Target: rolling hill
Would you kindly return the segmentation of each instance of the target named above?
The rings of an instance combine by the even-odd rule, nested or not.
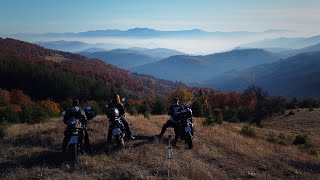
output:
[[[242,70],[225,73],[202,84],[204,87],[214,87],[218,89],[230,91],[231,90],[240,91],[253,84],[261,87],[266,90],[271,94],[281,95],[285,96],[306,97],[304,96],[320,97],[320,81],[318,77],[320,77],[320,65],[319,61],[320,57],[320,51],[316,52],[305,53],[272,63],[265,64]]]
[[[287,58],[298,54],[305,53],[309,52],[320,51],[320,43],[315,45],[314,45],[299,49],[296,49],[286,50],[278,52],[278,54],[279,54],[283,57]]]
[[[144,65],[134,68],[132,68],[132,71],[145,74],[149,74],[157,77],[174,81],[180,81],[186,83],[198,82],[209,79],[221,73],[226,72],[232,70],[236,70],[246,68],[260,64],[271,62],[278,60],[277,56],[269,52],[263,50],[257,49],[247,49],[243,50],[235,50],[227,52],[214,54],[205,56],[191,56],[187,55],[173,56],[163,60],[157,62]]]
[[[150,63],[155,62],[167,57],[175,55],[181,55],[185,53],[169,49],[159,48],[154,49],[138,48],[130,48],[128,49],[116,49],[108,51],[103,51],[90,53],[84,52],[86,53],[78,53],[84,55],[91,58],[97,58],[103,60],[108,63],[116,66],[120,68],[128,69]]]
[[[89,52],[106,51],[106,49],[113,49],[123,47],[120,45],[108,43],[98,43],[92,44],[86,43],[79,41],[68,41],[63,40],[59,41],[49,41],[43,42],[41,41],[33,43],[36,44],[46,48],[55,50],[69,52],[73,52],[73,53],[82,51]]]
[[[110,89],[111,87],[119,90],[123,90],[127,93],[136,96],[134,97],[150,95],[163,95],[171,91],[176,87],[182,85],[165,80],[154,78],[150,76],[135,74],[106,63],[98,59],[90,59],[80,55],[59,51],[47,49],[33,44],[12,39],[4,39],[0,38],[0,60],[9,62],[13,61],[21,62],[25,64],[44,66],[47,70],[45,71],[62,71],[71,73],[77,76],[81,76],[96,81],[102,82]],[[6,69],[7,73],[11,74],[10,78],[16,78],[23,76],[23,72]],[[7,81],[12,86],[8,87],[2,87],[6,85],[2,83],[0,88],[14,89],[19,84],[11,83],[9,78]],[[17,69],[22,65],[14,67]],[[28,77],[31,73],[26,73]],[[8,79],[6,78],[2,80]]]

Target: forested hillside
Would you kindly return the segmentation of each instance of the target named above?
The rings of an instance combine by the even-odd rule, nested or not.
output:
[[[168,93],[173,89],[182,84],[177,84],[169,81],[153,78],[149,76],[134,74],[128,71],[120,69],[114,66],[97,59],[91,59],[78,55],[70,53],[46,49],[36,45],[12,39],[0,39],[0,57],[3,67],[2,67],[5,78],[3,80],[7,81],[6,86],[2,86],[2,88],[25,88],[30,90],[31,87],[26,87],[31,84],[32,84],[39,88],[43,87],[45,82],[49,87],[53,86],[57,89],[62,88],[65,86],[76,88],[79,93],[83,93],[84,88],[91,89],[91,91],[98,91],[94,86],[104,87],[100,90],[110,89],[112,88],[117,91],[122,91],[132,96],[139,97],[144,97],[147,95],[164,95]],[[18,80],[14,83],[9,83],[23,76],[23,71],[25,71],[26,79],[27,81]],[[77,82],[78,79],[85,79],[87,80],[78,80],[83,82],[81,83]],[[35,92],[41,91],[32,88]],[[47,80],[50,82],[46,82],[46,78],[52,78]],[[55,85],[49,85],[51,81]],[[9,61],[15,61],[10,64],[9,66]],[[72,86],[75,84],[80,87],[76,87]],[[43,96],[42,93],[36,96]],[[91,83],[96,84],[91,87]],[[77,76],[84,76],[87,78],[81,77]],[[76,97],[73,93],[72,97]],[[30,74],[31,70],[33,75]],[[71,79],[77,79],[74,81]]]

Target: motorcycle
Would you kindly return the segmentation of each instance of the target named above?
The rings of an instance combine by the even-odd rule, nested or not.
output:
[[[179,121],[179,132],[178,130],[179,135],[185,142],[188,146],[189,149],[192,149],[193,147],[193,141],[192,141],[194,133],[194,129],[192,121],[192,112],[190,108],[183,108],[185,109],[181,109],[178,115]]]
[[[67,136],[69,137],[69,141],[67,146],[66,151],[70,156],[72,160],[76,160],[77,154],[77,153],[82,151],[84,144],[84,132],[83,127],[80,121],[74,118],[72,119],[74,120],[68,120],[71,121],[66,123],[68,123],[68,127],[66,131],[65,132],[65,136]]]
[[[84,136],[85,136],[85,132],[84,128],[88,127],[87,126],[87,124],[84,124],[80,122],[77,118],[73,117],[72,117],[65,123],[67,124],[67,128],[64,133],[66,137],[69,137],[68,143],[66,149],[66,151],[68,155],[68,157],[71,157],[71,160],[75,161],[78,153],[82,153],[84,150],[85,141]],[[87,117],[87,120],[90,120],[94,118],[95,116],[92,106],[87,106],[86,109],[85,113]],[[62,114],[64,117],[66,114],[65,110]]]
[[[111,142],[108,142],[112,145],[114,144],[119,148],[124,147],[125,143],[124,144],[125,132],[125,128],[120,116],[119,117],[119,113],[118,109],[114,108],[112,108],[108,110],[106,114],[109,119],[109,129],[108,136],[111,136]]]

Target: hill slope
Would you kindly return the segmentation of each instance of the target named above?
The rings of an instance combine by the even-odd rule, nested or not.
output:
[[[131,70],[139,73],[149,74],[160,78],[187,83],[197,82],[206,80],[216,76],[218,74],[232,70],[237,70],[269,62],[277,61],[278,57],[269,52],[263,50],[257,49],[247,49],[243,50],[235,50],[227,52],[214,54],[205,56],[173,56],[163,60],[153,63],[140,66]]]
[[[126,148],[113,152],[108,150],[105,140],[108,123],[105,116],[93,119],[89,125],[90,140],[94,148],[94,153],[93,157],[86,155],[80,155],[78,160],[75,164],[66,160],[60,152],[60,146],[62,141],[64,128],[61,119],[53,119],[46,123],[30,125],[20,124],[9,127],[4,133],[4,138],[0,139],[0,177],[6,179],[35,179],[39,178],[50,179],[125,179],[167,179],[167,163],[166,158],[168,151],[166,143],[168,134],[173,134],[172,129],[168,129],[163,141],[153,140],[153,136],[159,132],[163,123],[167,120],[168,116],[152,116],[148,121],[141,116],[136,117],[128,116],[129,121],[134,125],[132,127],[137,139],[126,143]],[[170,174],[172,179],[248,179],[254,177],[258,179],[265,179],[267,175],[269,179],[317,179],[320,175],[319,158],[310,154],[302,148],[291,145],[290,141],[294,138],[296,132],[285,131],[272,129],[273,125],[262,128],[255,128],[258,137],[254,138],[246,137],[240,134],[242,124],[232,124],[226,123],[215,126],[201,126],[202,119],[195,118],[196,135],[194,139],[195,148],[191,150],[186,150],[183,142],[178,142],[177,147],[173,149],[173,157]],[[277,134],[281,132],[288,138],[289,145],[285,146],[271,143],[267,141],[268,135],[271,131]],[[298,118],[303,122],[303,115],[309,114],[315,117],[320,116],[320,110],[310,111],[300,111]],[[319,130],[310,135],[315,145],[316,151],[319,151]],[[314,130],[318,122],[314,121],[307,127]],[[290,120],[292,116],[283,118]]]
[[[279,52],[279,54],[283,56],[284,57],[288,57],[296,55],[303,53],[311,52],[320,51],[320,43],[312,46],[309,46],[304,48],[298,49],[288,50]]]
[[[103,60],[108,63],[112,64],[120,68],[128,69],[146,64],[152,63],[171,56],[178,55],[183,55],[184,53],[175,50],[160,48],[153,49],[139,48],[131,48],[127,49],[116,49],[108,51],[104,51],[89,53],[78,53],[84,55],[91,58],[97,58]]]
[[[320,97],[320,81],[318,77],[320,76],[320,65],[319,60],[320,56],[320,52],[314,52],[310,53],[306,53],[300,54],[290,58],[269,64],[265,64],[254,67],[244,70],[226,73],[203,84],[204,86],[209,87],[213,87],[224,90],[233,90],[240,91],[252,84],[259,86],[266,90],[272,94],[301,97],[307,96]]]
[[[136,96],[143,96],[155,94],[160,95],[166,94],[176,87],[180,85],[172,82],[134,73],[121,69],[97,59],[90,59],[80,55],[64,52],[47,49],[36,45],[25,42],[12,39],[0,39],[0,60],[3,61],[18,60],[31,64],[41,64],[53,70],[59,70],[66,71],[89,78],[104,82],[108,86],[117,89],[121,89]]]
[[[108,63],[116,66],[120,68],[128,69],[137,66],[157,61],[159,59],[149,56],[143,54],[139,54],[138,52],[134,50],[120,49],[115,49],[117,50],[106,51],[96,52],[84,55],[91,58],[97,58],[102,60]]]

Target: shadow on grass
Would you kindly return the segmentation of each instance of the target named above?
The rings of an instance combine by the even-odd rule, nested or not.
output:
[[[156,138],[153,136],[147,136],[141,135],[137,135],[136,137],[135,135],[135,140],[130,140],[133,141],[133,148],[135,148],[145,145],[145,144],[149,144],[154,142]],[[135,143],[136,141],[140,141],[136,143]]]
[[[294,167],[296,169],[300,171],[306,172],[314,174],[315,173],[320,173],[320,164],[308,162],[305,162],[297,161],[290,160],[288,161],[290,165]]]
[[[6,173],[14,171],[18,168],[25,168],[30,169],[36,167],[43,167],[54,168],[59,167],[65,162],[69,159],[68,158],[65,153],[58,152],[48,151],[45,151],[41,152],[35,153],[30,156],[26,156],[26,155],[13,158],[7,160],[9,161],[1,162],[0,165],[0,173]]]
[[[10,138],[2,140],[3,145],[4,144],[7,144],[11,146],[20,147],[40,147],[47,148],[56,149],[61,147],[61,144],[57,144],[54,139],[55,138],[48,136],[50,137],[38,135],[37,136],[33,135],[24,135],[26,136],[21,136],[13,138]]]

